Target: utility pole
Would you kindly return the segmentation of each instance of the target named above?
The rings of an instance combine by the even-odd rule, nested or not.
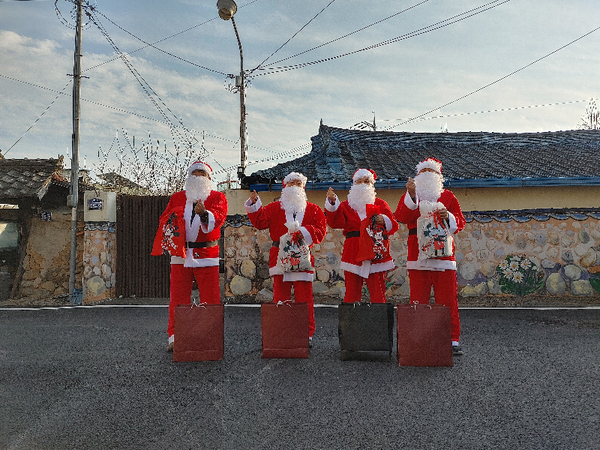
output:
[[[77,13],[74,60],[73,79],[73,125],[72,144],[70,194],[68,198],[67,205],[71,207],[71,239],[70,262],[69,294],[72,302],[75,289],[76,272],[77,236],[77,220],[79,164],[79,145],[80,111],[81,73],[81,63],[82,17],[82,4],[83,0],[76,0],[77,4]]]

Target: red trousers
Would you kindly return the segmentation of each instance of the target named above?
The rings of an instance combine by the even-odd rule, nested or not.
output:
[[[293,284],[294,292],[294,298],[295,302],[308,304],[309,328],[309,335],[311,338],[314,334],[316,329],[314,313],[314,304],[312,282],[306,281],[283,282],[283,275],[273,275],[273,298],[274,302],[291,300],[291,290]]]
[[[452,270],[439,271],[417,270],[409,270],[410,290],[410,303],[429,304],[432,285],[434,290],[435,303],[446,306],[450,309],[451,319],[451,333],[452,341],[459,341],[461,329],[458,306],[457,289],[457,282],[456,271]]]
[[[200,303],[217,304],[221,304],[219,281],[219,267],[215,266],[196,268],[187,268],[180,264],[171,264],[170,269],[170,295],[169,312],[168,333],[169,337],[174,336],[174,316],[175,308],[179,305],[191,305],[191,293],[194,277],[199,288]]]
[[[363,280],[366,283],[369,293],[371,303],[386,303],[386,298],[385,294],[386,290],[385,277],[385,272],[379,272],[370,274],[368,278],[366,279],[354,273],[348,271],[344,271],[345,279],[345,285],[346,289],[344,297],[344,303],[351,303],[360,302],[363,284]]]

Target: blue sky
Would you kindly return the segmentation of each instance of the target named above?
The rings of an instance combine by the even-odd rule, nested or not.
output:
[[[241,0],[235,18],[243,45],[245,69],[254,69],[266,59],[264,71],[256,70],[247,91],[248,173],[306,154],[322,120],[327,125],[348,128],[361,121],[372,121],[374,112],[378,129],[400,132],[438,132],[445,126],[449,132],[474,131],[527,132],[575,129],[590,99],[599,95],[598,83],[600,30],[583,37],[600,26],[598,0],[565,1],[557,0],[409,0]],[[89,24],[83,32],[82,90],[80,158],[93,172],[99,165],[99,146],[115,161],[117,131],[123,144],[123,130],[139,144],[150,136],[173,154],[179,135],[194,135],[199,156],[202,143],[219,181],[224,179],[228,168],[235,179],[235,168],[239,163],[239,95],[227,91],[227,74],[239,73],[240,57],[232,24],[217,18],[216,0],[95,0],[96,16],[117,49],[127,54],[130,66],[156,94],[150,98],[95,24]],[[74,30],[64,25],[54,11],[54,0],[0,2],[0,148],[7,158],[46,158],[71,154],[71,74],[73,70]],[[60,0],[56,3],[63,16],[70,20],[71,1]],[[174,139],[165,118],[152,103],[158,103],[171,123],[179,124]],[[472,16],[455,16],[485,5],[491,9]],[[437,25],[452,17],[465,19],[441,28]],[[158,46],[162,51],[146,46],[135,37]],[[392,43],[361,51],[390,39]],[[293,65],[311,63],[296,70]]]

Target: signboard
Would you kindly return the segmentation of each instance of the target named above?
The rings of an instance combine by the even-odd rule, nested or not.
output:
[[[91,210],[102,210],[103,208],[103,200],[99,198],[93,198],[88,200],[88,209]]]

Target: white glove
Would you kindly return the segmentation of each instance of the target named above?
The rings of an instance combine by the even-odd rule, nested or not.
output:
[[[290,234],[300,230],[300,225],[298,221],[297,220],[293,222],[289,222],[285,223],[285,225],[288,229],[288,231]]]

